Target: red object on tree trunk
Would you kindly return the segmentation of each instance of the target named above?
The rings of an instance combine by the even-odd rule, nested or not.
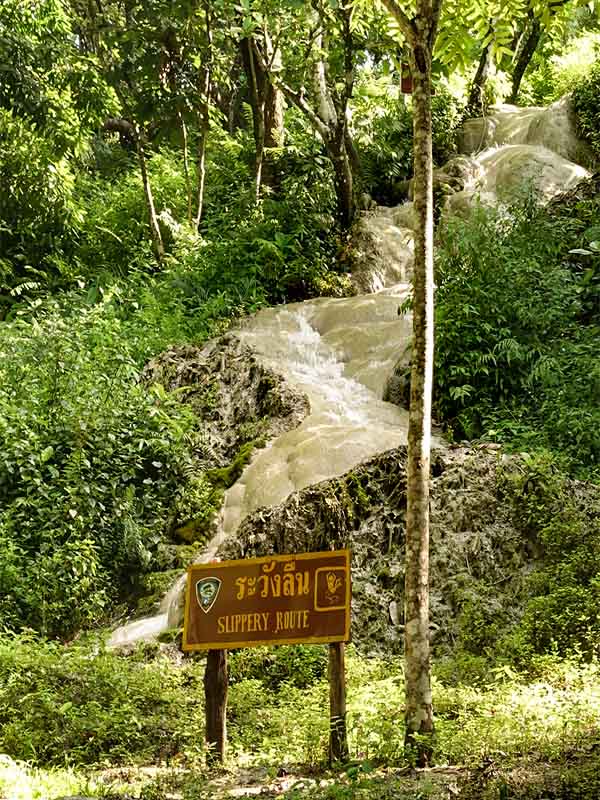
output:
[[[403,63],[401,66],[401,92],[404,94],[413,94],[413,81],[412,77],[408,63]],[[431,97],[436,95],[435,88],[431,85]]]
[[[411,94],[413,91],[413,82],[408,63],[402,63],[401,68],[401,89],[402,93],[407,94]]]

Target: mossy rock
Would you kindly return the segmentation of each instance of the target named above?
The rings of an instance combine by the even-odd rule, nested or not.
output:
[[[136,611],[141,615],[153,613],[156,611],[163,597],[167,591],[180,574],[180,570],[175,569],[162,572],[148,573],[141,578],[140,585],[140,589],[137,593],[139,598],[136,604]]]
[[[195,544],[203,543],[209,538],[210,524],[205,515],[200,518],[189,520],[184,524],[176,528],[173,534],[174,538],[179,541],[186,543],[182,546],[190,547]]]
[[[235,455],[229,466],[209,470],[206,474],[217,488],[226,489],[230,488],[240,477],[245,467],[249,462],[255,449],[264,446],[264,440],[253,440],[243,444]]]

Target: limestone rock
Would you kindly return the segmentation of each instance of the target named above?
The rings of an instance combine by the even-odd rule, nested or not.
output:
[[[379,207],[362,215],[353,233],[353,262],[352,281],[360,293],[376,292],[395,283],[406,283],[412,274],[413,252],[414,248],[412,230],[408,225],[408,219],[400,220],[395,213],[396,209],[392,208]]]
[[[468,155],[477,153],[490,147],[508,144],[523,144],[547,148],[559,156],[589,169],[593,167],[595,162],[593,153],[587,144],[580,139],[577,133],[577,126],[571,95],[566,95],[548,107],[518,107],[506,104],[493,107],[488,117],[466,120],[459,135],[459,152]]]
[[[234,540],[225,543],[219,553],[224,559],[349,547],[352,552],[353,588],[353,641],[365,652],[401,653],[402,649],[401,609],[403,588],[406,493],[406,449],[401,446],[362,464],[347,475],[305,488],[274,508],[261,508],[243,521]],[[517,532],[503,494],[501,470],[513,462],[518,467],[519,459],[485,447],[457,447],[432,452],[431,515],[431,601],[432,643],[438,655],[451,651],[460,635],[462,616],[473,606],[491,618],[502,617],[508,629],[519,621],[526,597],[525,580],[540,556],[539,544]]]
[[[408,409],[410,404],[410,389],[411,377],[410,350],[399,358],[395,365],[392,373],[387,380],[382,397],[384,401],[390,402],[403,408]]]
[[[209,342],[202,348],[186,345],[172,347],[149,362],[143,371],[142,378],[146,383],[160,383],[169,391],[179,390],[183,401],[202,419],[205,437],[198,455],[198,466],[212,469],[227,466],[243,444],[255,438],[269,439],[298,426],[309,410],[307,399],[303,394],[291,388],[284,378],[261,364],[249,348],[235,335],[227,334]]]

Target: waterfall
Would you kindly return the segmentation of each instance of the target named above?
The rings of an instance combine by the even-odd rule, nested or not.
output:
[[[266,309],[243,323],[237,333],[263,361],[309,397],[311,412],[297,428],[280,436],[255,455],[237,482],[226,492],[217,534],[195,560],[202,563],[215,558],[223,541],[234,535],[242,519],[257,508],[279,504],[292,493],[315,483],[344,474],[359,463],[406,442],[409,413],[381,399],[385,382],[401,354],[408,352],[412,325],[408,316],[398,316],[398,308],[410,290],[408,283],[412,258],[412,208],[410,202],[394,209],[379,208],[363,221],[377,258],[372,270],[361,282],[371,293],[341,299],[323,298]],[[562,101],[547,109],[502,107],[488,119],[467,122],[463,138],[475,151],[465,189],[449,198],[448,214],[470,205],[476,196],[487,202],[497,202],[497,192],[514,190],[525,179],[531,179],[544,199],[568,188],[589,174],[585,169],[564,156],[576,152],[567,103]],[[142,639],[155,638],[162,630],[181,624],[185,574],[166,593],[157,615],[129,623],[114,631],[108,645],[118,646]]]

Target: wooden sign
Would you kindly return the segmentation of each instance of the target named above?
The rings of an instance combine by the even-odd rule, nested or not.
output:
[[[344,642],[350,639],[350,603],[351,599],[350,554],[348,550],[296,554],[192,565],[188,569],[183,645],[183,650],[227,649],[261,645]]]

